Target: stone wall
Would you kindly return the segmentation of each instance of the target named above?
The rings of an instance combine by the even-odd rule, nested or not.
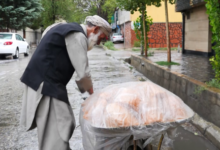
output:
[[[166,32],[166,24],[164,23],[154,23],[154,24],[150,26],[150,32],[148,33],[149,43],[149,47],[154,48],[167,47]],[[170,46],[173,47],[178,47],[179,44],[181,48],[182,46],[182,23],[169,23],[170,41]]]
[[[207,86],[203,83],[199,81],[193,79],[187,76],[169,71],[168,69],[165,69],[158,65],[142,57],[132,55],[131,58],[131,65],[135,67],[137,70],[143,74],[152,81],[157,84],[172,92],[178,96],[189,106],[202,117],[208,121],[213,123],[219,127],[220,127],[220,90],[216,89],[207,89],[203,91],[199,94],[194,93],[198,87],[203,87]]]

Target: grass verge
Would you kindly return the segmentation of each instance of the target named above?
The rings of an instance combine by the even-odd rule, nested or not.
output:
[[[148,49],[155,50],[164,50],[164,51],[168,49],[166,48],[150,48]],[[173,50],[171,51],[178,50],[178,47],[174,47],[170,49]],[[181,49],[181,48],[180,47],[180,49]]]
[[[159,65],[164,66],[177,65],[181,65],[178,63],[174,62],[160,61],[158,62],[154,62],[157,63]]]
[[[132,48],[132,51],[141,51],[141,49],[137,48]]]
[[[212,87],[220,89],[220,82],[215,79],[212,79],[212,80],[206,83],[208,87]]]
[[[105,42],[104,46],[105,46],[110,50],[117,50],[114,46],[114,44],[110,41],[106,42]]]

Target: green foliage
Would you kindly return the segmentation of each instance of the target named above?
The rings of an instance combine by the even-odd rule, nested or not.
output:
[[[141,51],[141,49],[139,48],[132,48],[132,51]]]
[[[24,28],[32,24],[32,21],[39,17],[41,12],[42,10],[43,12],[42,4],[41,6],[40,0],[1,0],[0,3],[0,28],[5,28],[18,29],[16,30]]]
[[[178,63],[174,62],[160,61],[158,62],[154,62],[157,63],[159,65],[164,66],[177,65],[181,65]]]
[[[199,86],[195,88],[194,94],[199,95],[205,90],[206,90],[206,88],[202,86]]]
[[[117,0],[117,5],[118,3],[119,8],[124,9],[130,11],[131,11],[132,15],[135,11],[143,12],[141,11],[146,10],[146,5],[150,6],[153,5],[157,7],[160,7],[161,5],[161,1],[165,1],[163,0]],[[173,4],[177,1],[175,0],[167,0],[169,1],[169,3]]]
[[[76,5],[77,3],[77,8],[83,10],[84,13],[88,13],[89,12],[90,14],[91,10],[93,13],[94,11],[96,15],[98,15],[108,21],[111,22],[111,16],[112,16],[114,12],[117,7],[117,3],[116,0],[95,0],[97,1],[91,0],[73,0]],[[78,15],[80,16],[84,14],[82,14],[82,13]]]
[[[114,46],[114,44],[110,41],[106,42],[105,42],[104,46],[105,46],[110,50],[117,50]]]
[[[220,81],[216,79],[212,79],[212,80],[206,83],[208,87],[212,87],[220,89]]]
[[[211,27],[212,33],[212,43],[214,43],[216,44],[212,47],[215,51],[215,56],[210,59],[210,61],[215,72],[215,75],[216,81],[220,81],[220,5],[219,0],[204,0],[208,3],[206,3],[207,13],[209,16],[210,24],[212,28]]]
[[[143,30],[143,19],[141,16],[137,18],[135,22],[134,20],[134,28],[135,34],[138,40],[140,40],[142,45],[144,45],[144,32],[142,32]],[[149,16],[147,16],[146,12],[147,13],[145,9],[144,14],[145,12],[145,26],[146,36],[147,34],[150,30],[150,25],[154,24],[153,23],[153,19]],[[146,37],[147,42],[148,41],[148,37]],[[149,47],[149,46],[147,43],[148,47]]]
[[[148,51],[148,56],[151,57],[149,56],[154,56],[154,51]]]
[[[141,42],[139,41],[135,41],[134,43],[134,47],[140,47],[141,46]]]
[[[56,20],[65,20],[66,22],[70,22],[72,18],[72,13],[73,15],[75,8],[76,10],[76,5],[74,4],[72,0],[64,0],[66,1],[58,0],[41,0],[42,5],[44,9],[44,10],[41,15],[42,23],[44,25],[44,29],[45,28],[50,25],[54,23],[55,23]]]
[[[111,19],[112,15],[114,12],[117,6],[116,0],[105,0],[104,4],[102,8],[102,10],[106,11],[108,16],[108,21],[111,22]]]

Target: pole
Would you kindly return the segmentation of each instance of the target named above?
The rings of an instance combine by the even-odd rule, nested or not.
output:
[[[123,39],[124,37],[124,50],[125,48],[125,21],[124,24],[124,32],[123,37],[124,35]]]
[[[145,10],[142,10],[143,23],[144,37],[144,45],[145,55],[147,58],[147,47],[146,34],[145,21],[145,12],[144,14]]]
[[[167,0],[165,0],[165,9],[166,23],[166,30],[167,44],[167,51],[168,55],[167,56],[167,61],[170,62],[171,62],[171,56],[170,43],[169,28],[169,22],[168,13]]]
[[[137,143],[136,142],[138,141],[134,140],[133,139],[134,149],[132,150],[137,150]]]

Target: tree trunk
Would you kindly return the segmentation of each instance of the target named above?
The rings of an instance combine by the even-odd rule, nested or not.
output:
[[[23,30],[23,38],[26,38],[26,32],[24,27]]]
[[[166,23],[166,30],[167,44],[167,62],[171,62],[171,54],[170,45],[170,41],[169,26],[169,22],[168,13],[167,0],[165,0],[165,9]]]
[[[52,16],[53,22],[54,24],[56,20],[55,11],[56,7],[55,9],[55,4],[54,0],[52,0],[52,8],[53,12],[52,10],[53,14]]]
[[[146,34],[145,21],[145,15],[144,11],[146,10],[142,10],[143,24],[144,40],[144,48],[146,58],[147,56],[147,47]]]

